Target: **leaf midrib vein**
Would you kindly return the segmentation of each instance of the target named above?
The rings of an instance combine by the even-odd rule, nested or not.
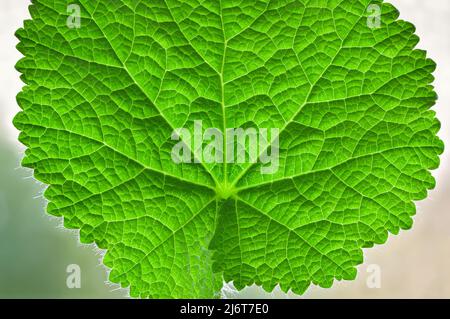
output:
[[[156,103],[152,100],[148,94],[128,69],[123,61],[120,59],[118,54],[112,43],[106,35],[103,30],[94,18],[94,14],[97,9],[97,6],[92,13],[87,9],[85,5],[81,4],[81,0],[80,3],[83,8],[89,14],[91,19],[95,24],[106,40],[110,46],[112,51],[115,55],[118,60],[122,65],[123,68],[127,73],[130,78],[136,85],[139,89],[146,97],[155,107],[159,111],[160,115],[173,130],[175,130],[174,125],[166,118],[161,110],[157,107]],[[202,161],[196,161],[201,164],[203,168],[211,177],[215,181],[216,185],[217,183],[216,177],[210,172]],[[192,154],[195,160],[196,155],[189,145],[186,144],[189,150]],[[182,179],[177,177],[173,177],[178,179],[183,182],[186,181]],[[210,186],[201,185],[205,187],[211,188]],[[139,164],[144,165],[140,161]]]
[[[287,126],[293,122],[293,121],[303,109],[303,107],[307,104],[310,97],[313,91],[317,84],[330,67],[331,67],[341,51],[344,46],[344,44],[348,37],[364,16],[363,12],[359,16],[359,17],[349,31],[344,39],[342,39],[341,44],[330,63],[326,66],[317,79],[311,86],[309,91],[303,103],[298,110],[291,118],[279,131],[278,136],[280,136]],[[234,188],[237,184],[256,163],[252,163],[237,176],[231,184]],[[268,145],[258,156],[259,157],[263,152],[267,150],[269,146],[273,143],[275,137],[272,137],[272,141]]]

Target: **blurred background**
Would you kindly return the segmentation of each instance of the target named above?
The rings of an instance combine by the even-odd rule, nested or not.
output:
[[[107,282],[107,270],[101,264],[101,253],[95,246],[78,244],[77,232],[64,230],[59,220],[45,214],[45,201],[42,196],[44,186],[33,180],[31,171],[19,167],[24,148],[17,141],[18,133],[11,122],[18,109],[15,97],[23,85],[14,66],[21,56],[15,48],[17,41],[13,33],[23,25],[23,20],[29,18],[28,7],[30,0],[0,0],[0,298],[120,298],[128,296],[128,292]],[[391,237],[385,245],[365,250],[365,262],[359,268],[357,280],[349,282],[336,282],[331,290],[312,286],[302,298],[450,298],[450,152],[445,152],[441,159],[441,167],[434,172],[438,184],[425,201],[419,202],[413,229]],[[420,39],[419,48],[427,50],[430,58],[437,62],[435,86],[440,98],[434,109],[442,123],[440,137],[450,146],[450,0],[389,0],[401,11],[401,18],[415,24]],[[225,293],[227,297],[244,298],[300,298],[292,294],[287,295],[277,290],[269,294],[257,287],[250,287],[239,293],[227,286]],[[81,271],[80,288],[69,288],[66,282],[68,277],[67,266],[77,264]]]

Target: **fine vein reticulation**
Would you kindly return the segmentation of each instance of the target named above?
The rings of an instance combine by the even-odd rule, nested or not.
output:
[[[414,49],[418,41],[412,25],[399,19],[395,8],[378,0],[219,0],[211,1],[189,0],[34,0],[30,8],[31,17],[17,33],[24,58],[16,64],[26,85],[17,100],[22,110],[14,120],[22,143],[28,147],[22,165],[34,169],[35,177],[47,185],[48,213],[64,218],[65,227],[80,230],[80,240],[107,250],[103,263],[111,269],[110,280],[130,289],[131,296],[158,298],[218,298],[224,280],[239,289],[255,283],[270,291],[276,286],[302,294],[311,283],[329,288],[335,280],[354,279],[363,248],[386,242],[388,234],[411,228],[416,200],[424,199],[435,182],[429,171],[438,167],[443,145],[436,135],[440,126],[431,108],[437,99],[432,84],[435,65],[423,51]],[[192,131],[196,120],[222,130],[239,127],[278,128],[280,133],[279,170],[272,174],[260,174],[260,163],[174,163],[171,158],[173,130],[184,126]],[[68,28],[68,4],[80,7],[81,27]],[[368,5],[381,7],[381,26],[370,29]],[[200,150],[190,149],[194,157],[201,158]]]

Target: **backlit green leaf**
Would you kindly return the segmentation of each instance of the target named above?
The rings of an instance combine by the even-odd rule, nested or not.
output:
[[[110,280],[130,288],[133,297],[218,297],[224,280],[239,289],[255,283],[270,291],[278,284],[284,290],[302,294],[311,283],[330,288],[334,280],[353,279],[362,260],[362,248],[386,242],[388,234],[411,228],[416,200],[424,199],[435,182],[429,171],[438,167],[443,145],[436,135],[440,125],[431,109],[437,99],[431,84],[435,65],[423,51],[413,49],[418,41],[412,25],[399,19],[397,10],[379,0],[209,0],[34,0],[30,10],[32,17],[17,33],[20,40],[19,49],[25,57],[16,65],[26,85],[17,98],[22,111],[15,117],[15,125],[21,132],[20,141],[28,147],[22,165],[34,169],[35,177],[47,185],[48,213],[63,217],[65,227],[80,230],[80,240],[107,250],[103,263],[111,269]],[[279,168],[271,174],[261,174],[262,163],[207,163],[198,148],[191,147],[193,163],[175,163],[170,155],[177,142],[170,137],[178,127],[193,131],[197,120],[206,128],[263,128],[279,130]],[[371,26],[369,5],[378,5],[382,13],[379,26]]]

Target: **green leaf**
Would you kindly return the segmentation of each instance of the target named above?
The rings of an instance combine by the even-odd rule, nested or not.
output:
[[[366,0],[250,0],[245,1],[149,0],[35,0],[30,8],[32,17],[17,33],[24,58],[16,65],[26,85],[17,98],[22,110],[14,120],[22,141],[28,148],[22,165],[33,169],[37,179],[49,185],[45,193],[50,214],[63,217],[65,227],[80,230],[80,240],[107,250],[103,263],[111,269],[110,280],[130,288],[132,297],[218,297],[224,279],[239,288],[256,283],[270,292],[278,283],[283,290],[302,294],[311,283],[329,288],[334,280],[353,279],[363,258],[362,248],[386,242],[388,234],[411,228],[416,200],[424,199],[435,182],[429,171],[438,167],[443,145],[436,135],[440,126],[431,108],[437,99],[431,84],[435,65],[423,51],[413,49],[418,41],[412,25],[398,19],[398,13],[390,4]],[[175,128],[194,129],[195,120],[210,128],[279,128],[279,169],[272,174],[261,174],[261,163],[174,163],[170,153],[177,142],[170,139]],[[80,28],[68,28],[69,4],[78,5],[81,13]],[[369,28],[370,4],[380,5],[382,14],[380,28]],[[201,158],[198,148],[191,148],[195,159]]]

